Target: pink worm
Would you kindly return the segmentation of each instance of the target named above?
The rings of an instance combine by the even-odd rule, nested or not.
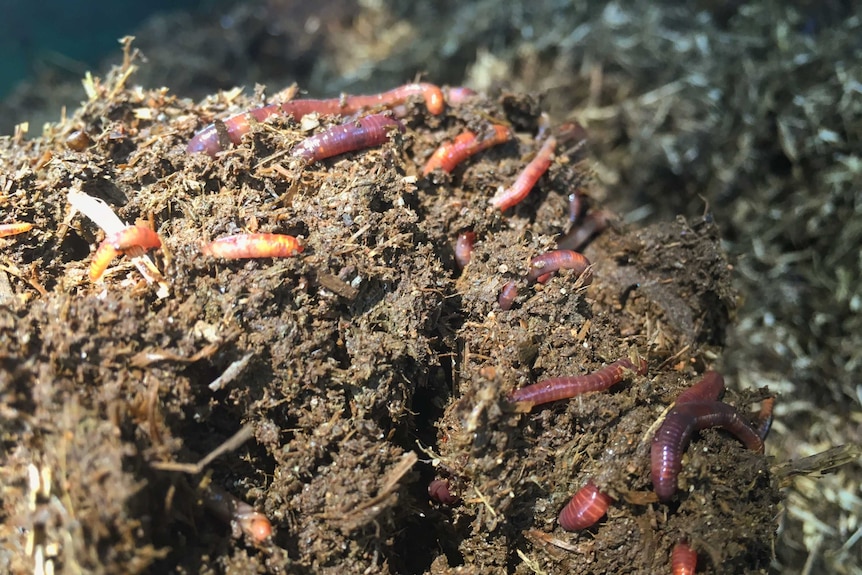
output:
[[[530,402],[535,406],[562,399],[572,398],[587,392],[606,390],[623,379],[630,372],[643,376],[647,371],[647,362],[640,358],[637,368],[629,358],[622,358],[590,374],[578,376],[574,376],[550,378],[514,391],[509,395],[509,402]]]
[[[572,269],[577,275],[581,275],[588,270],[590,263],[588,259],[580,253],[570,250],[553,250],[532,258],[530,264],[530,268],[527,277],[527,281],[531,284],[535,282],[544,283],[551,277],[551,274],[561,269]],[[591,277],[585,277],[585,284],[589,284],[591,281]]]
[[[304,159],[308,162],[317,161],[352,151],[381,145],[387,141],[390,132],[394,129],[404,132],[404,127],[399,121],[382,114],[376,114],[363,117],[345,124],[332,127],[325,131],[307,138],[299,143],[291,153],[292,157]]]

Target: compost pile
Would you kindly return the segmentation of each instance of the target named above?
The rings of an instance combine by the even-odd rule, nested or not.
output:
[[[58,573],[88,572],[275,573],[652,573],[669,570],[671,548],[683,538],[697,548],[703,573],[763,572],[770,562],[778,493],[765,459],[720,431],[703,431],[688,452],[673,503],[656,503],[648,470],[652,426],[680,391],[695,383],[719,358],[735,303],[728,266],[709,215],[632,230],[615,221],[585,248],[593,281],[564,271],[543,284],[523,286],[511,310],[502,310],[496,300],[505,283],[525,277],[531,258],[555,248],[558,238],[571,227],[568,195],[578,190],[591,208],[590,158],[582,144],[559,148],[551,167],[525,201],[504,214],[487,203],[500,187],[510,185],[538,149],[542,109],[533,97],[515,94],[477,95],[431,115],[421,98],[408,100],[401,119],[406,129],[378,146],[307,164],[289,157],[296,143],[344,119],[325,115],[300,122],[279,115],[253,125],[241,143],[213,157],[186,153],[188,141],[205,124],[268,102],[264,94],[219,93],[200,104],[133,85],[134,53],[103,80],[89,79],[89,101],[36,138],[21,132],[0,142],[3,222],[32,222],[32,231],[0,240],[0,409],[2,413],[2,570],[30,573],[35,561],[51,562]],[[69,204],[69,192],[103,199],[125,223],[151,226],[163,240],[152,256],[164,279],[148,284],[127,257],[115,259],[99,282],[88,280],[89,262],[105,234]],[[612,389],[525,412],[506,400],[510,391],[550,376],[584,374],[631,355],[648,360],[648,375],[630,375]],[[281,232],[299,237],[303,253],[287,258],[220,260],[202,255],[201,242],[241,232]],[[421,173],[436,148],[467,129],[480,131],[492,124],[506,125],[515,137],[465,161],[450,172]],[[584,532],[566,533],[555,522],[560,509],[590,479],[615,499],[606,519]],[[263,541],[241,534],[204,504],[215,487],[255,506],[273,523],[273,536]],[[471,262],[461,270],[454,258],[455,239],[466,230],[476,235]],[[254,435],[189,473],[181,464],[193,464],[247,428]],[[724,398],[746,413],[765,393],[753,392]],[[427,492],[433,480],[445,480],[452,496],[436,502]]]

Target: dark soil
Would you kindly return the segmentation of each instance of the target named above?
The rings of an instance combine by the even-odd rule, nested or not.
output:
[[[215,158],[187,154],[184,147],[195,131],[212,119],[255,106],[260,99],[211,97],[201,107],[162,91],[134,89],[117,68],[84,106],[39,137],[1,139],[3,221],[33,221],[33,232],[0,240],[0,403],[3,437],[1,564],[10,573],[32,572],[35,560],[51,561],[59,573],[651,573],[668,571],[671,546],[685,537],[700,551],[700,573],[764,573],[771,559],[779,494],[765,459],[722,432],[706,431],[693,441],[681,478],[681,492],[670,505],[655,503],[649,476],[649,430],[668,404],[717,360],[737,301],[710,216],[633,229],[615,223],[584,251],[594,264],[591,286],[564,272],[546,284],[523,289],[512,311],[502,311],[495,301],[504,282],[524,276],[530,258],[555,246],[555,238],[568,229],[567,194],[588,181],[581,152],[562,152],[525,203],[502,215],[486,204],[498,187],[509,184],[536,149],[539,104],[527,95],[484,96],[435,118],[419,103],[411,104],[406,132],[382,146],[303,166],[283,154],[306,135],[290,118],[256,125],[242,144]],[[67,195],[72,189],[105,199],[125,222],[149,221],[165,242],[154,258],[170,286],[165,298],[124,259],[114,260],[103,282],[89,283],[87,270],[102,233],[91,221],[70,212]],[[520,414],[505,400],[507,392],[544,377],[586,373],[634,352],[648,359],[650,371],[602,392]],[[294,258],[222,262],[200,255],[200,242],[240,231],[282,232],[300,236],[305,250]],[[491,122],[511,125],[518,138],[470,159],[450,175],[421,176],[421,165],[441,142]],[[211,482],[265,512],[276,528],[272,540],[261,544],[239,537],[200,503]],[[617,500],[605,521],[583,533],[564,533],[555,522],[560,509],[588,478]],[[197,462],[249,423],[255,438],[192,475],[163,469],[166,462]],[[455,238],[469,228],[478,234],[472,262],[460,272],[452,256]],[[454,506],[430,502],[426,489],[433,478],[447,479],[460,499]],[[216,392],[208,384],[246,354],[253,354],[244,371]],[[65,141],[75,129],[87,133],[91,145],[74,152]],[[730,395],[726,400],[746,411],[762,396]],[[317,131],[339,119],[322,117]]]

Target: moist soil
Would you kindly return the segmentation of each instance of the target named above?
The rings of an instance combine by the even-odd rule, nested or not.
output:
[[[509,185],[536,151],[541,110],[535,97],[515,94],[481,95],[436,117],[412,101],[402,121],[407,129],[381,146],[306,165],[288,156],[296,142],[343,120],[327,116],[300,123],[280,116],[253,126],[244,141],[213,158],[184,150],[194,132],[214,120],[262,104],[264,95],[215,94],[199,105],[162,90],[135,89],[128,65],[93,83],[90,101],[36,138],[21,134],[1,140],[3,222],[32,221],[33,231],[0,240],[0,395],[3,485],[0,566],[11,573],[28,573],[50,561],[57,573],[667,573],[673,545],[685,538],[698,550],[701,573],[764,573],[771,561],[779,494],[766,459],[719,430],[698,433],[687,451],[678,494],[668,505],[656,502],[649,475],[649,446],[654,424],[676,396],[718,360],[736,304],[730,269],[709,216],[633,229],[615,221],[583,250],[592,263],[592,284],[564,271],[543,285],[523,286],[512,310],[502,311],[496,299],[505,282],[524,278],[531,258],[556,246],[556,239],[570,228],[568,194],[581,189],[592,209],[589,152],[575,146],[562,149],[526,201],[503,215],[487,203],[500,186]],[[158,231],[164,246],[151,254],[164,277],[167,293],[144,280],[127,258],[116,258],[98,283],[86,277],[93,252],[105,235],[92,221],[69,209],[70,190],[101,198],[128,224],[140,221]],[[647,376],[631,375],[613,388],[524,412],[506,401],[508,392],[546,377],[583,374],[634,354],[648,360]],[[220,260],[201,255],[201,241],[257,230],[299,236],[304,252],[280,259]],[[468,128],[479,131],[494,123],[509,125],[517,137],[467,160],[452,172],[422,176],[422,165],[438,146]],[[215,485],[266,514],[275,528],[269,541],[252,541],[202,504]],[[606,518],[583,532],[565,533],[555,519],[572,494],[589,479],[615,499]],[[254,437],[189,474],[170,465],[197,462],[248,425]],[[467,229],[477,234],[471,262],[462,271],[453,259],[456,237]],[[764,393],[728,394],[725,400],[750,413]],[[452,497],[444,504],[429,498],[428,487],[435,478],[448,481]],[[210,383],[245,356],[249,362],[214,391]]]

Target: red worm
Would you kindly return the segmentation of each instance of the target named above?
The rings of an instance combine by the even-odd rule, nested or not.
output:
[[[578,376],[574,376],[550,378],[514,391],[509,395],[509,402],[530,402],[535,406],[562,399],[572,398],[587,392],[605,390],[619,382],[631,372],[641,375],[647,374],[647,362],[639,358],[637,368],[629,358],[622,358],[590,374]]]
[[[454,170],[457,165],[472,156],[493,146],[507,142],[511,137],[511,131],[504,125],[492,125],[492,132],[478,136],[473,131],[466,131],[458,135],[453,142],[443,143],[430,157],[423,169],[423,176],[426,176],[438,168],[448,173]]]
[[[444,479],[435,479],[429,483],[428,488],[429,497],[435,501],[444,505],[454,505],[460,501],[459,497],[451,492],[450,486],[448,481]]]
[[[345,96],[337,100],[342,104],[340,113],[348,114],[375,107],[385,107],[390,108],[404,103],[414,96],[420,95],[424,98],[427,109],[432,115],[440,115],[445,109],[445,101],[443,92],[438,86],[428,83],[411,83],[380,94],[370,95]]]
[[[564,530],[573,531],[591,527],[605,515],[612,501],[611,497],[601,492],[592,481],[588,482],[576,492],[570,501],[561,511],[558,520],[559,524]]]
[[[697,554],[685,541],[680,541],[673,548],[671,556],[672,575],[694,575],[697,563]]]
[[[465,268],[470,262],[472,257],[473,247],[476,235],[473,231],[465,231],[460,233],[456,241],[455,250],[455,260],[460,269]]]
[[[146,226],[140,225],[132,225],[124,228],[112,234],[108,235],[105,239],[116,251],[123,251],[136,246],[145,250],[152,249],[156,249],[161,247],[161,240],[156,232]]]
[[[197,133],[188,144],[187,149],[188,153],[205,152],[211,156],[224,149],[228,143],[239,144],[243,136],[251,130],[252,122],[264,122],[267,118],[277,115],[292,116],[296,121],[311,113],[316,113],[328,115],[349,115],[374,106],[394,107],[405,102],[414,95],[422,95],[430,112],[436,115],[442,113],[445,105],[443,94],[440,88],[431,84],[413,83],[380,94],[364,96],[345,96],[323,100],[311,99],[292,100],[281,104],[272,104],[237,114],[222,121],[217,121]]]
[[[584,277],[584,285],[589,285],[592,280],[591,274],[584,275],[588,270],[590,263],[588,259],[581,254],[570,250],[554,250],[533,258],[527,278],[528,283],[546,283],[557,270],[562,269],[573,269],[578,275]],[[498,297],[498,303],[503,310],[510,310],[518,293],[518,284],[513,280],[505,284]]]
[[[720,401],[687,401],[675,405],[657,431],[651,444],[651,473],[654,489],[661,501],[668,501],[677,490],[677,478],[682,468],[682,456],[689,443],[693,432],[707,428],[720,427],[730,432],[743,442],[748,449],[763,453],[763,441],[758,431],[745,420],[734,407]]]
[[[568,249],[577,250],[582,248],[594,237],[606,229],[613,216],[610,212],[603,210],[591,212],[578,223],[573,225],[571,229],[562,237],[558,241],[556,246],[560,249]]]
[[[229,259],[268,258],[287,257],[303,252],[303,248],[295,237],[289,235],[268,233],[250,233],[248,234],[238,234],[217,239],[202,245],[200,249],[203,254],[214,257]]]
[[[525,199],[536,183],[548,169],[552,162],[557,141],[555,137],[549,136],[533,160],[529,162],[511,187],[499,191],[490,201],[491,205],[504,211],[516,205]]]
[[[96,282],[104,273],[111,262],[120,252],[113,247],[109,242],[103,240],[93,257],[89,270],[89,278],[91,282]]]
[[[265,515],[255,510],[251,505],[240,500],[228,492],[213,486],[204,493],[204,502],[208,509],[223,520],[239,527],[243,534],[256,543],[262,543],[268,540],[272,534],[272,525]]]
[[[723,396],[725,388],[723,376],[717,372],[708,370],[700,381],[679,394],[676,400],[677,405],[694,401],[717,401]]]
[[[334,126],[321,133],[308,137],[297,145],[291,153],[292,157],[301,158],[309,162],[317,161],[356,150],[378,146],[386,142],[391,131],[396,128],[400,131],[404,132],[404,127],[399,121],[382,114],[376,114],[357,119],[342,125]]]
[[[9,236],[24,233],[31,230],[33,227],[33,223],[19,222],[14,222],[16,223],[0,224],[0,237]]]
[[[129,249],[131,251],[130,255],[138,255],[147,250],[161,247],[161,241],[156,232],[144,226],[133,225],[125,227],[118,231],[108,235],[101,243],[94,255],[89,270],[89,279],[94,283],[102,276],[112,260]]]
[[[533,258],[530,263],[530,269],[527,276],[527,281],[532,284],[537,281],[543,283],[550,278],[550,274],[561,269],[569,269],[574,270],[577,275],[581,275],[585,273],[590,265],[589,260],[580,253],[570,250],[553,250]],[[592,280],[589,276],[585,278],[585,284],[589,284]]]
[[[518,282],[514,280],[511,280],[504,285],[498,297],[498,303],[502,310],[510,310],[518,294]]]
[[[288,116],[293,116],[295,120],[300,120],[306,113],[317,112],[324,114],[335,113],[327,104],[331,101],[325,100],[294,100],[280,104],[272,104],[240,113],[222,120],[218,120],[203,129],[192,138],[187,146],[187,153],[195,153],[204,152],[211,156],[226,148],[229,143],[238,145],[245,134],[249,133],[254,122],[261,122],[270,117],[281,114]]]

